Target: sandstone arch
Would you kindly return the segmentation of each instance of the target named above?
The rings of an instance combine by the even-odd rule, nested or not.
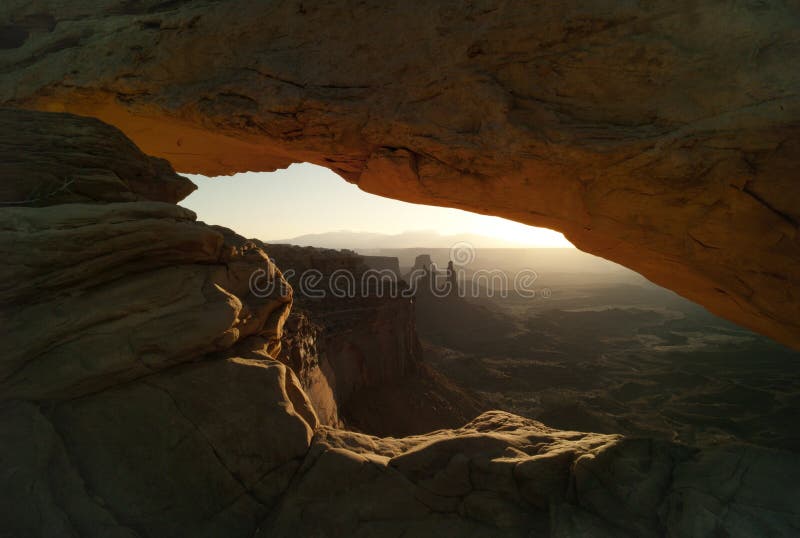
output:
[[[37,2],[10,1],[0,8],[0,101],[6,105],[72,112],[98,117],[119,127],[147,153],[167,158],[179,171],[222,174],[245,170],[269,170],[303,160],[327,166],[367,191],[409,201],[458,207],[561,230],[580,248],[626,265],[726,317],[796,347],[800,346],[800,248],[797,231],[800,214],[800,191],[796,183],[800,146],[800,74],[790,67],[800,58],[800,10],[796,5],[773,2],[642,3],[485,1],[387,4],[379,1],[173,2],[139,1],[62,3],[48,0]]]

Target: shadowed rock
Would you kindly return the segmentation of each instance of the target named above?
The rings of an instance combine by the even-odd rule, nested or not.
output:
[[[231,232],[197,222],[194,213],[171,203],[154,201],[187,195],[186,179],[176,175],[166,162],[147,157],[119,132],[96,120],[66,115],[4,110],[0,114],[1,139],[8,140],[12,131],[24,132],[27,125],[52,126],[21,136],[31,144],[14,147],[16,157],[5,163],[17,171],[3,178],[10,192],[40,174],[44,162],[55,175],[83,178],[101,162],[110,171],[134,162],[142,167],[126,169],[128,174],[138,174],[135,181],[114,183],[115,192],[103,190],[89,200],[90,189],[72,197],[71,190],[37,204],[0,207],[0,254],[4,261],[0,274],[0,324],[7,336],[0,340],[0,401],[19,397],[34,400],[73,397],[156,372],[182,362],[195,361],[207,353],[225,351],[250,336],[258,336],[266,350],[277,351],[284,321],[290,310],[291,289],[262,249]],[[276,284],[270,292],[256,297],[248,286],[252,272],[263,271],[265,281]],[[104,153],[102,140],[109,144]]]
[[[176,174],[165,160],[144,155],[130,140],[118,130],[102,122],[64,114],[55,121],[53,116],[32,114],[23,110],[4,109],[0,114],[0,207],[14,206],[19,207],[44,206],[69,203],[156,201],[177,203],[197,188],[190,180]]]

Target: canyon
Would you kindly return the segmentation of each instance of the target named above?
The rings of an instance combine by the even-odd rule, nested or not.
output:
[[[298,376],[323,425],[353,428],[373,434],[398,436],[422,433],[446,427],[459,427],[479,414],[477,402],[430,369],[424,360],[416,325],[415,297],[401,295],[396,258],[364,256],[352,252],[287,245],[261,245],[275,263],[293,274],[289,281],[298,291],[293,300],[292,312],[284,327],[281,351],[277,358],[291,367]],[[330,292],[370,283],[373,289],[365,293],[359,291],[337,297]],[[321,280],[306,290],[300,280],[309,271],[318,271]],[[332,275],[344,270],[355,277],[346,284],[331,282]],[[391,268],[380,282],[377,277],[387,266]],[[364,277],[365,273],[375,275],[372,281]],[[326,297],[315,298],[322,291]]]
[[[366,191],[402,200],[460,208],[560,230],[580,249],[614,260],[730,320],[800,349],[800,239],[800,191],[795,180],[800,149],[800,74],[791,68],[800,56],[800,11],[795,4],[776,2],[536,2],[485,0],[410,5],[368,1],[125,0],[72,2],[7,0],[0,11],[0,353],[0,536],[128,537],[441,536],[505,537],[794,536],[800,533],[800,459],[796,452],[746,443],[694,444],[655,437],[562,430],[503,411],[484,411],[470,394],[428,368],[418,339],[413,299],[372,297],[312,302],[295,291],[288,268],[361,270],[369,260],[351,253],[266,244],[202,222],[178,203],[195,188],[176,171],[213,175],[274,170],[298,161],[324,165]],[[254,293],[252,275],[258,273],[267,291]]]

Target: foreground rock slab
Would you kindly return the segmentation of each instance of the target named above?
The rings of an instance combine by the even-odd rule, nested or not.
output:
[[[776,492],[797,491],[796,481],[800,476],[800,460],[796,455],[743,446],[698,451],[667,442],[553,430],[540,423],[502,412],[487,412],[462,428],[402,439],[381,439],[343,431],[320,428],[304,463],[275,512],[262,525],[259,536],[450,536],[657,537],[738,536],[791,536],[800,530],[800,500]]]
[[[0,509],[0,531],[16,536],[224,536],[251,536],[258,521],[269,513],[269,507],[281,495],[305,455],[312,433],[311,427],[294,408],[285,384],[291,375],[282,364],[233,359],[185,366],[126,385],[43,409],[29,403],[10,403],[0,407],[2,437],[0,482],[8,499]]]

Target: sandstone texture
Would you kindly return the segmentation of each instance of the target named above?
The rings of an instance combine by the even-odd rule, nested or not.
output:
[[[247,170],[270,170],[303,160],[329,167],[364,190],[407,201],[455,207],[560,230],[581,249],[614,260],[732,320],[795,347],[800,346],[800,251],[797,233],[800,211],[797,171],[800,152],[800,74],[793,67],[800,56],[800,8],[793,2],[544,2],[487,0],[403,3],[345,0],[250,2],[239,0],[194,2],[9,0],[0,9],[0,104],[92,115],[120,128],[149,154],[168,159],[177,170],[215,175]]]
[[[401,439],[384,439],[320,427],[303,464],[285,496],[256,536],[322,536],[517,537],[546,536],[560,537],[753,536],[791,536],[798,530],[797,501],[775,493],[755,493],[771,484],[783,492],[795,491],[800,471],[796,457],[742,446],[699,452],[666,442],[552,430],[540,423],[500,412],[487,412],[461,428]]]
[[[277,351],[283,322],[290,311],[291,289],[263,250],[230,232],[196,222],[194,213],[171,203],[192,191],[192,183],[174,173],[166,162],[145,156],[117,130],[92,119],[17,111],[0,111],[4,141],[14,132],[24,132],[25,145],[13,148],[16,152],[3,169],[2,182],[10,192],[45,178],[43,164],[47,164],[55,177],[77,179],[56,196],[0,207],[0,255],[5,260],[0,273],[0,322],[7,335],[0,344],[0,401],[17,398],[39,401],[70,398],[145,376],[184,362],[195,361],[209,353],[225,351],[249,337],[258,337],[263,348]],[[269,281],[280,283],[270,295],[254,296],[249,289],[249,276],[254,270],[262,270]],[[92,174],[100,170],[106,177],[96,199],[87,199],[93,192]],[[25,132],[27,125],[40,126]]]
[[[25,207],[77,203],[155,201],[175,203],[184,198],[196,188],[192,183],[174,173],[168,161],[144,155],[127,137],[118,130],[100,121],[93,121],[73,116],[62,116],[58,122],[53,122],[48,115],[31,115],[24,111],[4,110],[0,116],[0,176],[4,180],[0,186],[0,207]]]
[[[4,257],[1,322],[8,335],[0,345],[0,399],[15,398],[46,399],[74,396],[157,371],[182,362],[196,360],[204,354],[227,349],[250,335],[264,337],[277,348],[281,325],[289,310],[290,296],[253,297],[248,290],[248,277],[257,268],[270,271],[274,279],[281,279],[280,273],[261,250],[250,251],[231,246],[219,232],[195,221],[193,213],[177,206],[152,201],[101,205],[68,204],[36,208],[1,208],[0,251]]]

